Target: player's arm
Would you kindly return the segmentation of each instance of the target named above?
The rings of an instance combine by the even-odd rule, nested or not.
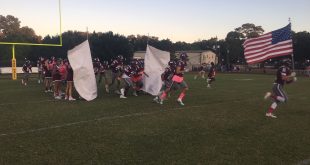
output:
[[[293,72],[289,75],[282,75],[282,80],[287,81],[285,82],[290,83],[296,81],[297,81],[296,74],[297,73]]]
[[[182,67],[178,66],[176,68],[176,74],[182,74],[184,72],[180,70],[182,69],[180,68]]]

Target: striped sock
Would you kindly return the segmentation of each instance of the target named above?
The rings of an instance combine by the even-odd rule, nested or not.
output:
[[[160,97],[161,100],[164,100],[166,98],[167,94],[166,92],[163,92],[161,96]]]
[[[179,96],[179,98],[177,99],[183,100],[183,99],[185,96],[185,92],[182,92]]]

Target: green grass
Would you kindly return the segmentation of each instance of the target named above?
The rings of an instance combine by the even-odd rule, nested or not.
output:
[[[186,80],[190,87],[185,99],[185,107],[180,107],[175,101],[178,93],[174,93],[162,106],[152,102],[152,97],[147,95],[137,97],[131,96],[124,100],[120,100],[116,95],[104,93],[102,88],[99,89],[99,98],[91,102],[80,101],[70,102],[53,100],[52,96],[43,92],[43,87],[35,82],[34,77],[27,87],[21,86],[20,81],[12,81],[6,76],[0,75],[0,164],[6,165],[23,164],[53,164],[57,165],[78,164],[215,164],[294,164],[310,159],[310,97],[309,78],[299,78],[298,82],[284,87],[290,99],[287,104],[281,104],[276,112],[278,119],[271,119],[264,116],[271,102],[261,99],[266,91],[270,91],[275,76],[265,75],[231,74],[218,74],[212,89],[207,89],[205,81],[201,80],[193,80],[193,75],[188,74]],[[243,79],[253,79],[247,81]]]

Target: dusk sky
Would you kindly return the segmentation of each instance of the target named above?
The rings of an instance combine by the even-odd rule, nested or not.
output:
[[[133,34],[156,36],[160,39],[164,39],[168,38],[175,42],[179,41],[192,42],[217,36],[220,39],[224,39],[227,33],[231,31],[245,23],[251,23],[262,26],[266,33],[267,32],[283,27],[288,24],[288,18],[290,17],[292,21],[292,30],[297,32],[302,31],[306,31],[310,32],[310,0],[258,0],[254,1],[242,0],[159,0],[61,0],[62,18],[62,24],[63,31],[71,30],[86,31],[87,26],[89,31],[103,32],[112,31],[126,36]],[[22,22],[21,26],[28,26],[34,29],[37,34],[43,36],[48,34],[53,35],[59,34],[58,0],[0,0],[0,15],[13,15],[18,18]]]

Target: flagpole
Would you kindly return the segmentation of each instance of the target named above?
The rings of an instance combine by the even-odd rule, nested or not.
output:
[[[294,72],[295,68],[295,63],[294,58],[294,54],[293,52],[291,56],[292,60],[292,69]],[[291,18],[289,18],[289,22],[291,25],[291,36],[292,34],[292,29]],[[292,39],[293,41],[293,37],[292,35]],[[292,43],[293,45],[293,42]],[[293,48],[293,50],[294,50],[294,49]]]
[[[147,41],[147,45],[149,45],[149,34],[148,32]]]
[[[88,28],[87,26],[86,29],[87,41],[89,39]]]

